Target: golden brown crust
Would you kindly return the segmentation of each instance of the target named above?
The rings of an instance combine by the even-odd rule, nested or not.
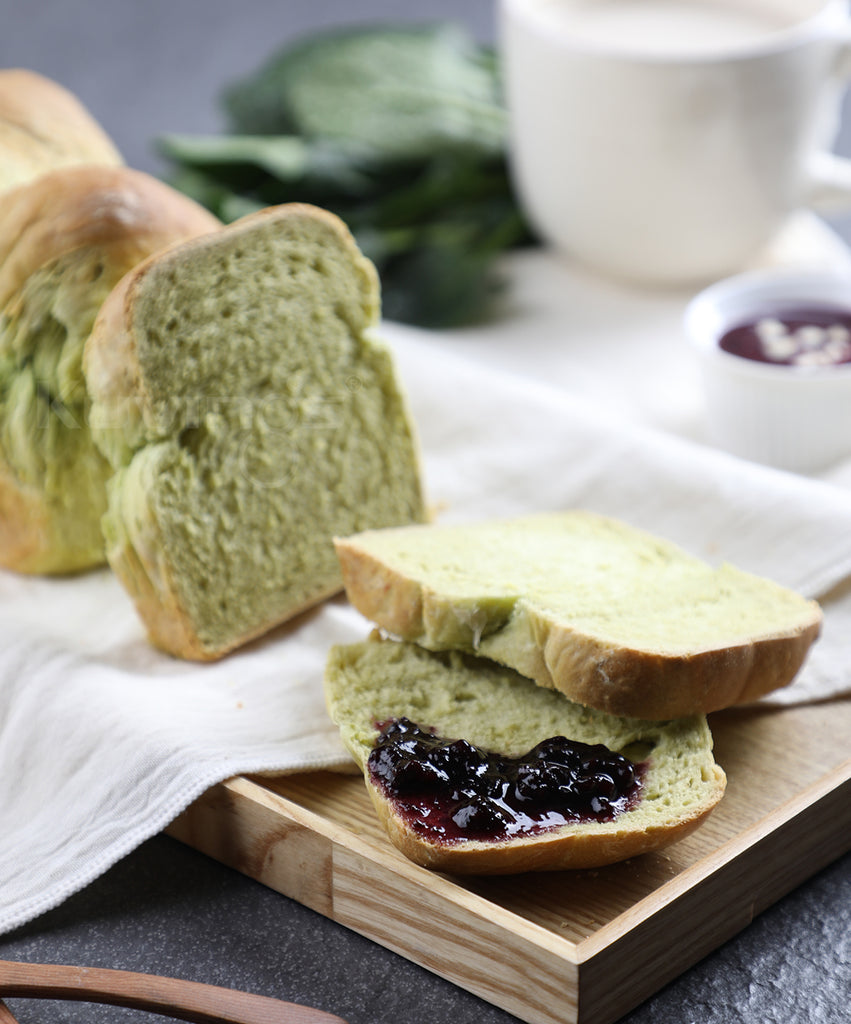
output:
[[[0,190],[14,187],[56,168],[81,164],[100,164],[119,166],[123,161],[115,145],[79,100],[57,83],[35,72],[24,69],[2,69],[0,73]]]
[[[641,828],[631,827],[627,824],[609,830],[585,829],[580,825],[567,826],[545,835],[499,842],[462,842],[455,844],[440,844],[426,841],[395,813],[391,803],[365,775],[366,787],[381,822],[394,846],[409,859],[428,869],[456,874],[514,874],[524,872],[584,869],[600,867],[663,848],[681,840],[698,828],[722,798],[726,785],[726,775],[716,766],[712,793],[690,813],[656,826]]]
[[[794,633],[761,639],[719,650],[697,651],[687,655],[657,654],[640,650],[607,648],[593,638],[580,636],[559,626],[551,628],[542,647],[541,670],[532,677],[541,685],[561,691],[574,701],[620,716],[666,719],[706,714],[737,704],[746,703],[791,683],[821,629],[821,612],[813,602],[813,619]]]
[[[336,537],[334,543],[348,599],[363,616],[395,636],[412,640],[423,632],[423,592],[419,583],[392,571],[369,555],[352,539]]]
[[[221,222],[192,200],[149,175],[125,168],[89,166],[56,170],[7,193],[0,207],[0,308],[4,308],[33,272],[47,263],[76,250],[86,248],[103,248],[105,257],[120,264],[125,273],[149,255],[174,242],[217,230]]]
[[[517,662],[510,666],[545,687],[558,690],[577,703],[620,716],[659,719],[669,719],[707,713],[752,700],[786,685],[794,678],[821,629],[822,613],[816,602],[809,602],[810,618],[795,631],[717,650],[699,650],[683,655],[611,647],[591,636],[586,636],[526,608],[516,610],[512,627],[517,631]],[[364,616],[394,636],[429,646],[424,610],[430,595],[414,580],[378,561],[358,544],[357,538],[338,539],[335,544],[348,599]],[[477,653],[492,657],[486,637]]]

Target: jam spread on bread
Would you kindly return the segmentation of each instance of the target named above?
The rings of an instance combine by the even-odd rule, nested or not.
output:
[[[419,834],[437,842],[454,843],[464,839],[495,841],[525,835],[535,835],[570,823],[610,821],[639,801],[642,766],[600,744],[592,745],[571,741],[561,736],[546,739],[518,758],[486,751],[463,739],[444,739],[403,717],[379,724],[380,734],[367,762],[371,779],[393,803],[395,811]]]
[[[851,363],[851,315],[848,311],[828,306],[805,309],[790,309],[777,314],[767,314],[741,324],[727,331],[719,342],[720,348],[729,353],[758,362],[792,366],[827,366]]]

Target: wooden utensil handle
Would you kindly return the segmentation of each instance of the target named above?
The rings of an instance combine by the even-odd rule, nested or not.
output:
[[[15,1017],[3,1001],[0,999],[0,1024],[20,1024]]]
[[[78,1000],[142,1009],[197,1024],[346,1024],[342,1019],[327,1012],[275,999],[201,983],[110,969],[0,961],[0,996]]]

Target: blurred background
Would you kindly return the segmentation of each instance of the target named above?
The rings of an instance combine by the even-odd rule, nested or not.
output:
[[[480,42],[493,41],[496,4],[491,0],[431,0],[416,4],[403,0],[142,0],[0,0],[3,27],[0,33],[0,67],[27,67],[52,77],[76,94],[115,140],[128,165],[154,173],[163,168],[152,143],[161,133],[209,133],[224,127],[218,102],[223,86],[256,70],[276,49],[306,32],[328,27],[383,21],[402,24],[452,20],[466,27]]]
[[[0,0],[3,28],[0,34],[0,67],[25,66],[53,77],[79,96],[115,140],[129,165],[153,173],[162,173],[165,164],[154,148],[155,137],[167,133],[211,133],[222,129],[224,123],[219,103],[222,87],[256,70],[275,50],[305,32],[325,27],[382,21],[402,24],[450,19],[462,25],[482,43],[496,41],[497,0],[424,0],[416,5],[403,0],[229,0]],[[837,150],[851,155],[851,119],[845,116]],[[851,238],[851,216],[833,222],[846,238]]]

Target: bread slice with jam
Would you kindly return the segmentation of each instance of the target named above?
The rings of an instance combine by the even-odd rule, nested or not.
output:
[[[367,790],[392,843],[408,858],[428,868],[458,874],[504,874],[531,871],[598,867],[661,848],[688,835],[706,818],[724,794],[726,777],[712,756],[712,735],[702,715],[666,722],[617,717],[588,709],[495,663],[458,652],[430,652],[417,645],[372,636],[368,641],[332,648],[325,680],[327,706],[346,746],[364,774]]]
[[[459,650],[490,658],[579,703],[617,715],[665,719],[705,713],[755,699],[792,681],[819,633],[822,617],[820,606],[775,583],[726,565],[715,568],[670,543],[618,521],[578,509],[504,520],[367,532],[336,541],[348,598],[361,613],[391,635],[433,650]]]

